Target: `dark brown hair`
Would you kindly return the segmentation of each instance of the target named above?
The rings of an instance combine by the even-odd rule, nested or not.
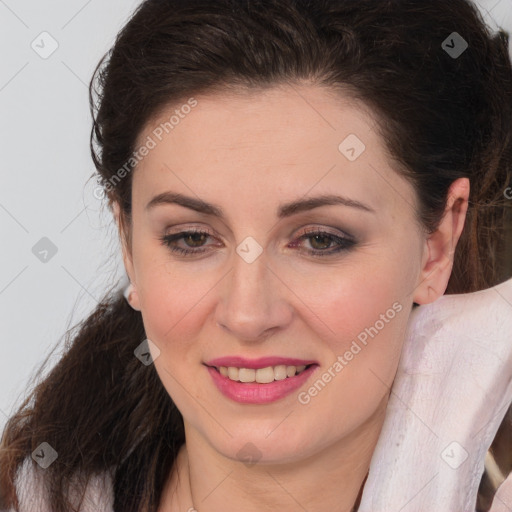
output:
[[[164,108],[205,92],[266,88],[281,84],[307,83],[348,93],[365,103],[377,116],[381,133],[398,171],[413,183],[420,205],[417,215],[427,233],[435,230],[443,214],[450,183],[463,176],[471,179],[469,208],[446,293],[459,294],[494,286],[512,275],[512,267],[505,257],[512,221],[506,191],[511,185],[512,68],[508,51],[508,36],[503,31],[492,35],[475,6],[467,0],[354,0],[145,0],[119,34],[112,50],[102,58],[91,81],[90,98],[94,122],[91,137],[92,156],[110,205],[120,203],[123,225],[130,226],[132,172],[125,172],[122,179],[114,181],[120,169],[136,170],[132,157],[141,132]],[[0,506],[17,506],[14,483],[18,468],[42,441],[56,448],[60,457],[44,471],[52,512],[67,512],[66,489],[76,473],[88,476],[107,470],[113,474],[116,512],[156,511],[165,481],[171,470],[179,447],[185,442],[182,417],[162,385],[153,365],[142,365],[133,351],[146,338],[141,313],[130,308],[119,290],[110,289],[93,313],[66,333],[66,352],[45,378],[38,383],[5,426],[0,453]],[[443,42],[455,32],[469,44],[461,55],[450,54]],[[478,503],[479,510],[487,510],[494,490],[483,476]],[[510,471],[510,456],[500,457],[502,471]],[[494,440],[510,439],[510,429]]]

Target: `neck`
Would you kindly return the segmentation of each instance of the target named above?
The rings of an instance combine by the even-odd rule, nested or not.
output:
[[[387,401],[385,400],[374,415],[354,432],[310,457],[285,464],[248,464],[225,457],[214,450],[195,429],[188,428],[186,445],[181,448],[163,495],[163,500],[158,512],[212,512],[220,510],[231,512],[242,510],[246,512],[260,512],[295,509],[302,509],[312,512],[330,510],[334,512],[355,512],[359,507],[371,460],[383,423]]]

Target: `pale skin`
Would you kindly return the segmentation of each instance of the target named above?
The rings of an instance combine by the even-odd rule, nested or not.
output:
[[[130,298],[132,306],[141,311],[148,338],[162,351],[154,363],[160,379],[185,419],[186,442],[167,481],[158,512],[185,512],[194,507],[198,512],[324,511],[350,512],[365,478],[382,425],[412,305],[431,303],[445,292],[453,265],[453,253],[463,228],[468,205],[469,180],[463,177],[452,184],[444,216],[437,231],[427,236],[415,221],[416,195],[411,185],[394,170],[373,116],[362,105],[313,85],[294,85],[240,95],[216,94],[196,96],[198,104],[138,165],[133,174],[133,218],[130,226],[120,216],[116,202],[113,206],[123,245],[124,264],[135,289]],[[327,370],[362,331],[376,322],[395,302],[404,308],[307,404],[299,403],[296,392],[269,404],[240,404],[219,393],[203,363],[215,357],[239,355],[249,358],[282,356],[316,360],[319,364],[313,380]],[[369,206],[374,212],[339,204],[326,205],[279,219],[276,212],[281,204],[327,194],[341,195]],[[224,211],[224,219],[175,204],[161,204],[147,211],[146,206],[154,196],[169,191],[212,203]],[[323,257],[311,256],[313,250],[328,252],[339,246],[334,239],[303,238],[298,245],[293,245],[311,226],[335,236],[351,235],[357,241],[352,248]],[[210,231],[204,238],[182,238],[173,244],[189,250],[205,250],[198,255],[184,256],[172,252],[158,238],[192,229]],[[349,161],[338,148],[347,135],[355,133],[367,148],[355,161]],[[247,263],[235,250],[250,235],[264,251],[253,263]],[[177,108],[175,104],[151,122],[139,136],[140,143]],[[257,464],[245,465],[238,454],[245,445],[257,447]],[[131,243],[124,237],[131,229]]]

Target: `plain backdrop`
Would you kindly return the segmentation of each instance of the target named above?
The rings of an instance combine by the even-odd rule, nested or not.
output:
[[[0,0],[0,163],[0,341],[0,433],[13,409],[23,397],[41,362],[53,351],[47,370],[57,361],[62,351],[65,331],[93,310],[104,291],[124,276],[117,233],[109,211],[94,192],[97,187],[89,147],[91,124],[88,100],[88,83],[99,60],[112,45],[118,32],[141,0]],[[512,32],[512,0],[479,0],[479,4],[490,27],[500,26]]]

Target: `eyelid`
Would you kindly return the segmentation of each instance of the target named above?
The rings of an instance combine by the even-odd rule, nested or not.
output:
[[[355,237],[346,231],[340,229],[327,226],[320,224],[311,225],[294,233],[291,238],[299,238],[307,234],[312,234],[320,232],[337,237],[343,238],[355,242],[357,241]],[[174,234],[179,234],[191,232],[195,232],[208,234],[210,236],[218,239],[220,237],[207,227],[195,225],[189,225],[174,227],[177,229],[173,231],[167,231],[166,229],[164,236],[170,236]]]
[[[299,236],[306,234],[310,234],[320,232],[330,235],[348,239],[351,240],[356,241],[355,237],[349,233],[343,230],[336,228],[327,227],[323,225],[317,225],[313,227],[308,227],[301,231]]]
[[[164,235],[165,236],[170,236],[175,234],[179,234],[191,232],[204,233],[210,236],[218,238],[218,235],[210,229],[206,227],[202,226],[188,225],[184,227],[180,226],[174,226],[172,231],[166,229]]]

